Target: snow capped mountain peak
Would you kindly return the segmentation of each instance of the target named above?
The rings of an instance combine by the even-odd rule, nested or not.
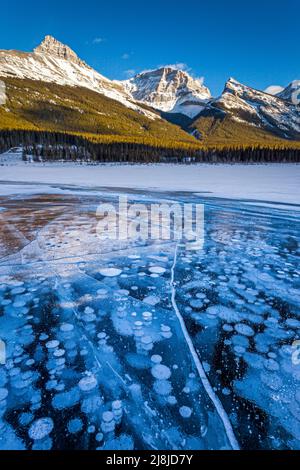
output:
[[[272,96],[264,92],[243,84],[233,78],[231,78],[226,82],[224,90],[221,96],[224,99],[228,94],[233,95],[237,98],[254,103],[258,103],[266,105],[271,104],[278,102],[278,97]]]
[[[138,74],[133,78],[142,77],[149,77],[154,76],[161,77],[161,79],[174,79],[174,77],[180,78],[184,78],[187,81],[192,81],[197,82],[201,85],[202,85],[201,81],[197,79],[192,78],[190,74],[186,71],[177,67],[178,66],[172,65],[166,65],[155,69],[147,70],[143,71]]]
[[[300,98],[300,81],[296,80],[275,96],[252,88],[241,83],[234,78],[228,78],[221,96],[213,99],[210,92],[201,79],[194,78],[184,67],[173,65],[166,65],[153,70],[144,71],[129,80],[121,81],[113,81],[106,78],[89,66],[68,46],[59,41],[51,35],[47,35],[40,44],[30,53],[11,50],[0,50],[0,77],[51,83],[63,86],[86,88],[120,102],[125,106],[152,119],[160,119],[160,115],[148,106],[166,113],[182,114],[191,118],[208,116],[217,119],[222,119],[227,116],[232,120],[248,125],[260,128],[282,137],[300,139],[300,109],[297,102]],[[176,121],[177,117],[164,116],[165,118]]]
[[[286,138],[299,138],[300,134],[300,113],[298,107],[289,101],[285,101],[279,96],[273,96],[245,85],[232,78],[230,78],[226,83],[224,90],[220,97],[210,101],[204,111],[216,116],[225,115],[229,116],[235,121],[264,129],[271,132]]]
[[[34,52],[38,54],[47,54],[51,56],[66,60],[71,61],[79,65],[86,65],[82,60],[78,58],[77,54],[69,47],[56,39],[52,35],[47,35],[44,39],[39,46],[34,49]]]
[[[239,81],[232,77],[230,77],[227,81],[225,85],[225,87],[231,87],[231,86],[233,87],[237,85],[238,86],[242,85]]]
[[[289,84],[286,88],[276,95],[279,97],[285,100],[290,101],[296,104],[299,103],[300,97],[300,80],[295,80]]]
[[[165,66],[154,70],[146,71],[140,73],[131,79],[121,83],[134,100],[139,101],[162,111],[174,113],[181,113],[193,117],[198,114],[211,96],[210,91],[203,85],[201,81],[190,76],[187,72],[172,66]]]
[[[225,85],[223,93],[229,92],[230,93],[239,94],[252,89],[238,81],[234,78],[233,79],[232,77],[228,79]]]
[[[122,103],[127,107],[147,116],[152,119],[159,119],[158,115],[148,110],[133,102],[131,97],[121,85],[108,79],[89,66],[82,60],[77,55],[71,48],[58,41],[52,36],[48,35],[34,51],[30,53],[4,50],[0,51],[0,77],[24,79],[53,83],[65,86],[80,87],[87,88]]]

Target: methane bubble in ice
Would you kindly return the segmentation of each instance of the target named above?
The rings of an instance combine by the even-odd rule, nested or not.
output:
[[[179,408],[180,415],[184,418],[190,418],[192,414],[192,409],[187,406],[183,406]]]
[[[54,349],[58,347],[59,345],[59,341],[55,340],[53,340],[46,343],[47,350],[48,349]]]
[[[79,387],[82,391],[87,392],[93,390],[97,385],[97,380],[94,375],[90,375],[81,379],[78,385]]]
[[[151,372],[153,376],[154,377],[159,380],[167,380],[171,377],[171,373],[170,369],[166,366],[161,364],[157,364],[152,368]]]
[[[102,413],[102,419],[101,428],[104,433],[108,433],[114,431],[115,428],[115,424],[114,417],[113,413],[109,411]]]
[[[171,383],[167,380],[156,380],[154,383],[154,389],[158,395],[166,396],[170,395],[171,391],[172,391],[172,387]]]
[[[112,403],[112,410],[116,423],[120,423],[123,415],[123,411],[122,402],[123,401],[117,400],[113,402]]]
[[[146,336],[146,335],[141,338],[141,346],[144,351],[148,351],[152,350],[153,346],[152,336]]]
[[[159,355],[152,355],[151,357],[151,361],[155,364],[160,364],[162,361],[162,357]]]
[[[39,440],[43,439],[51,433],[54,427],[54,426],[53,422],[51,418],[41,418],[37,420],[31,425],[31,426],[29,430],[29,437],[34,440]]]
[[[72,419],[71,419],[68,424],[68,429],[71,434],[75,434],[81,431],[83,427],[83,424],[81,420],[82,419],[76,418]]]
[[[158,266],[154,266],[149,268],[149,271],[154,274],[164,274],[166,271],[166,269],[162,267]]]
[[[8,394],[8,390],[5,388],[0,388],[0,401],[5,400],[7,398]]]
[[[99,270],[99,272],[102,276],[107,277],[115,277],[119,276],[122,272],[122,270],[115,268],[103,268]]]
[[[19,418],[19,422],[21,425],[22,426],[27,426],[33,420],[34,416],[32,413],[26,412],[24,413],[22,413]]]
[[[177,400],[175,396],[170,395],[167,400],[170,405],[172,405],[172,406],[177,404]]]
[[[245,324],[240,323],[240,324],[235,325],[235,330],[239,333],[245,336],[253,336],[254,334],[254,330],[249,326]]]

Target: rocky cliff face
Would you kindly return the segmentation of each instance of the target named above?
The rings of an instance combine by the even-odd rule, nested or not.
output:
[[[235,121],[257,127],[273,133],[285,138],[296,139],[300,139],[300,109],[292,103],[284,100],[277,96],[273,96],[242,84],[232,78],[227,81],[222,96],[211,100],[201,114],[219,117],[224,116],[228,116]]]
[[[193,78],[186,72],[172,67],[163,67],[159,69],[139,74],[133,78],[123,82],[123,86],[131,95],[133,99],[144,103],[165,112],[180,113],[193,117],[198,114],[211,96],[210,91],[203,85],[201,81]]]
[[[49,35],[47,35],[40,45],[33,50],[37,54],[47,54],[52,57],[56,57],[68,61],[72,62],[80,66],[86,66],[85,62],[78,58],[77,54],[69,47],[60,42],[53,37]]]

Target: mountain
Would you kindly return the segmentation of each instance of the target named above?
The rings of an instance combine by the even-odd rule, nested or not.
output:
[[[158,118],[150,111],[132,102],[131,96],[129,96],[121,85],[106,78],[94,70],[78,57],[74,51],[51,36],[46,36],[42,42],[32,53],[28,53],[16,51],[0,51],[0,77],[27,79],[58,84],[79,87],[84,87],[102,94],[105,96],[120,102],[127,107],[145,115],[151,118]]]
[[[193,78],[186,72],[170,66],[166,66],[156,70],[148,71],[138,74],[134,78],[121,82],[125,89],[132,97],[135,101],[143,103],[164,112],[175,113],[180,113],[192,118],[201,111],[206,103],[211,97],[210,91],[203,85],[201,81]]]
[[[242,84],[233,79],[228,80],[221,96],[214,98],[200,80],[194,79],[185,71],[169,66],[141,73],[131,79],[123,81],[109,80],[80,59],[72,49],[48,35],[31,53],[12,50],[0,52],[0,130],[26,130],[74,133],[99,141],[145,143],[160,147],[190,146],[199,148],[206,145],[215,146],[266,144],[270,146],[290,140],[300,140],[300,120],[299,107],[291,102],[300,82],[294,82],[278,95],[273,96]]]
[[[213,140],[214,136],[219,138],[226,142],[240,140],[247,135],[247,141],[264,140],[270,140],[270,137],[300,140],[300,111],[298,107],[291,103],[277,96],[273,96],[244,85],[231,78],[227,82],[223,92],[220,97],[210,100],[191,125],[191,131],[199,138],[205,140]]]
[[[142,104],[135,103],[120,84],[109,80],[91,68],[83,61],[68,47],[50,36],[46,36],[44,40],[33,52],[29,53],[14,51],[0,51],[0,80],[5,83],[5,90],[0,87],[0,100],[6,97],[5,105],[0,107],[0,129],[44,130],[86,134],[100,136],[106,139],[110,136],[116,140],[121,140],[145,142],[153,141],[157,144],[195,144],[195,139],[179,127],[162,118],[158,112]]]
[[[277,94],[277,97],[294,103],[299,104],[300,100],[300,80],[295,80],[287,86],[284,90]]]

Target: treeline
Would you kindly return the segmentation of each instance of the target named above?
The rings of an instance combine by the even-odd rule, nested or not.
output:
[[[248,146],[223,146],[206,148],[199,145],[195,146],[184,145],[182,146],[169,144],[165,146],[158,142],[142,142],[118,141],[114,142],[112,138],[101,141],[100,137],[91,139],[80,135],[56,132],[30,131],[0,131],[0,151],[3,152],[13,147],[23,147],[24,160],[30,155],[35,161],[69,161],[108,162],[149,163],[157,162],[194,163],[263,163],[273,162],[292,163],[300,162],[300,144],[287,141],[286,145],[282,144],[270,147],[258,145]]]

